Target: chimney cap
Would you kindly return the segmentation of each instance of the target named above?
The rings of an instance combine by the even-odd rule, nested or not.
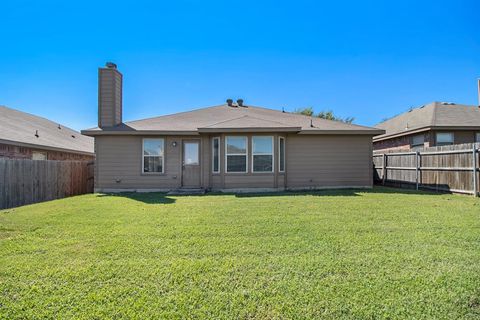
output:
[[[106,67],[112,69],[117,69],[117,65],[115,63],[111,62],[106,62]]]
[[[233,99],[227,99],[226,101],[227,105],[231,107],[232,105],[233,107]]]
[[[243,99],[237,99],[237,102],[238,106],[243,107],[244,107],[243,102],[244,102]]]

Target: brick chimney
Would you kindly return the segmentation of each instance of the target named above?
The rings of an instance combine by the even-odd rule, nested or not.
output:
[[[123,76],[117,69],[117,65],[111,62],[107,62],[105,67],[99,68],[98,75],[98,126],[101,128],[112,127],[122,123],[122,80]]]

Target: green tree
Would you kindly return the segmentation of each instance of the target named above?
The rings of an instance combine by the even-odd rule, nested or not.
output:
[[[314,111],[312,107],[307,107],[303,108],[298,108],[294,110],[294,113],[301,114],[307,116],[313,116],[314,112]]]
[[[350,117],[342,118],[334,115],[333,111],[332,110],[328,110],[320,111],[319,113],[315,114],[314,109],[311,107],[307,107],[303,108],[299,108],[295,109],[294,113],[300,114],[308,116],[312,116],[329,120],[338,121],[346,123],[352,123],[355,119],[354,117]]]

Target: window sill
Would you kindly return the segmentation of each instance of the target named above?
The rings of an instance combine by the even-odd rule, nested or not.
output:
[[[262,175],[268,176],[273,175],[276,173],[274,172],[225,172],[224,175],[253,175],[257,176]]]
[[[156,172],[148,173],[142,172],[140,175],[143,176],[164,176],[168,174],[165,173]]]

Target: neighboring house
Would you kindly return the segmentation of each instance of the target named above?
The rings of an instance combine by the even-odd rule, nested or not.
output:
[[[375,125],[375,127],[385,130],[385,134],[377,136],[373,138],[375,151],[388,150],[420,149],[426,147],[438,146],[456,144],[480,142],[480,108],[476,106],[463,105],[451,103],[434,102],[418,108],[416,108]]]
[[[101,192],[170,190],[180,188],[200,188],[214,190],[269,190],[356,187],[372,187],[372,136],[383,134],[383,130],[246,105],[239,99],[235,104],[230,98],[225,104],[169,115],[122,123],[122,76],[114,64],[108,63],[106,68],[99,68],[99,126],[81,132],[95,138],[96,161],[95,172],[95,190]]]
[[[0,106],[0,158],[15,158],[39,160],[94,160],[93,138],[82,135],[76,131],[44,118],[2,106]]]

